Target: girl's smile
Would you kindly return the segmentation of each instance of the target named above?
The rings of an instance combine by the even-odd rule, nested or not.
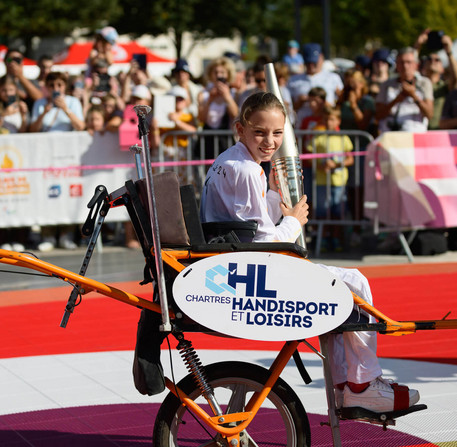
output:
[[[274,153],[278,150],[282,143],[285,121],[284,113],[277,109],[272,109],[268,110],[260,110],[253,113],[249,119],[249,123],[244,126],[238,121],[236,127],[241,142],[246,146],[254,160],[258,163],[270,161]]]

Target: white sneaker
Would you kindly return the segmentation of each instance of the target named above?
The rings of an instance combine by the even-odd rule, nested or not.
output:
[[[11,251],[13,250],[12,245],[8,243],[5,243],[0,246],[0,249],[2,249],[6,250]]]
[[[37,247],[40,252],[47,252],[52,251],[55,247],[55,246],[52,242],[46,241],[39,243],[38,246],[39,247]]]
[[[347,385],[344,390],[344,394],[343,405],[345,408],[350,407],[360,407],[377,413],[394,411],[394,392],[395,385],[393,381],[384,379],[380,376],[372,381],[366,390],[360,393],[353,393]],[[418,402],[420,398],[419,392],[416,390],[407,388],[409,399],[406,408],[410,407]],[[397,408],[401,410],[405,408]]]
[[[12,250],[17,252],[21,252],[25,250],[25,246],[22,244],[17,242],[13,242],[12,246]]]

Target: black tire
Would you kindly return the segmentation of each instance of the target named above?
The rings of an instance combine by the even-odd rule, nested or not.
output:
[[[308,418],[305,410],[297,395],[285,381],[280,377],[252,422],[248,427],[243,437],[251,436],[257,446],[310,447],[310,428]],[[217,444],[216,440],[222,442],[218,436],[204,424],[204,430],[188,410],[183,406],[175,395],[170,392],[162,404],[156,418],[153,435],[153,447],[187,447],[228,445],[224,443]],[[209,384],[213,387],[216,398],[223,411],[226,411],[228,399],[232,399],[232,406],[235,395],[244,397],[233,411],[242,411],[247,400],[244,396],[250,396],[253,392],[261,389],[268,376],[268,370],[259,366],[242,362],[221,362],[205,366],[205,371]],[[177,384],[179,388],[194,400],[199,398],[199,403],[208,414],[212,414],[204,398],[200,397],[202,392],[197,388],[192,376],[188,375]],[[249,447],[255,444],[241,442],[240,447]],[[215,437],[214,444],[210,442],[213,436]]]

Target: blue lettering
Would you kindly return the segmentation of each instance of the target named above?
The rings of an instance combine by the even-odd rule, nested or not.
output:
[[[235,263],[229,263],[228,283],[231,287],[236,288],[237,283],[242,283],[246,284],[246,296],[254,296],[255,274],[255,265],[251,264],[247,265],[247,275],[237,275],[237,269],[238,265]]]
[[[276,298],[277,294],[277,291],[273,290],[267,290],[266,287],[266,265],[258,265],[257,268],[257,297],[274,298]]]

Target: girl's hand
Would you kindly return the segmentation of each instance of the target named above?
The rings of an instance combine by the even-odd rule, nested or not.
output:
[[[307,197],[305,194],[300,200],[293,208],[289,208],[283,203],[280,204],[281,209],[283,216],[291,216],[296,218],[300,222],[301,226],[305,225],[308,221],[309,207],[307,203]]]
[[[275,174],[275,170],[273,167],[270,171],[269,176],[269,185],[270,189],[276,192],[280,191],[276,182]]]

